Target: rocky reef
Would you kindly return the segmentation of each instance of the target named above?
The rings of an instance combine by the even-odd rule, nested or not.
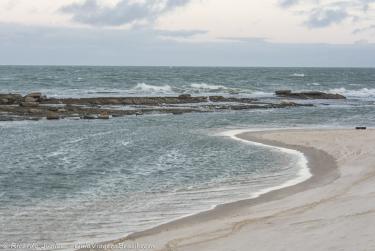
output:
[[[4,121],[15,120],[37,120],[41,119],[56,120],[65,118],[78,119],[109,119],[113,117],[132,115],[139,115],[155,113],[164,113],[177,115],[186,113],[197,112],[216,112],[228,110],[244,110],[259,109],[286,108],[302,106],[313,106],[310,104],[301,104],[287,100],[276,99],[272,100],[263,100],[248,98],[216,96],[192,96],[188,94],[172,97],[106,97],[84,98],[50,98],[39,92],[34,92],[24,96],[17,94],[0,94],[0,120]],[[315,92],[293,93],[289,91],[277,91],[275,96],[297,99],[346,98],[332,94],[321,93]]]
[[[293,92],[290,90],[280,90],[275,92],[276,96],[281,97],[291,98],[296,99],[346,99],[346,97],[342,95],[338,94],[327,93],[323,92],[316,91],[300,92]]]

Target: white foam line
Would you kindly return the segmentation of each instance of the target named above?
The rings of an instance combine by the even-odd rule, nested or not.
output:
[[[308,166],[308,160],[302,152],[296,150],[264,144],[239,138],[238,135],[244,133],[248,132],[265,131],[271,131],[267,130],[261,129],[263,130],[249,129],[240,129],[238,130],[231,130],[220,133],[220,135],[229,137],[233,139],[244,143],[263,147],[268,148],[279,151],[285,153],[297,156],[298,160],[297,164],[300,168],[296,178],[285,182],[280,185],[268,188],[263,189],[257,192],[255,192],[251,198],[256,198],[262,195],[273,191],[292,186],[296,185],[305,181],[311,178],[312,174]]]

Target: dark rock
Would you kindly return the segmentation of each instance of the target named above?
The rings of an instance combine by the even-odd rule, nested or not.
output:
[[[184,112],[185,111],[173,110],[172,113],[174,115],[182,115]]]
[[[366,127],[357,127],[354,129],[359,130],[366,130],[368,128]]]
[[[0,104],[9,104],[9,100],[7,98],[4,98],[0,99]]]
[[[299,99],[346,99],[346,97],[342,95],[338,94],[325,93],[323,92],[316,91],[302,92],[294,93],[288,90],[289,91],[277,91],[275,92],[277,96],[284,97]]]
[[[193,97],[189,94],[183,94],[177,97],[180,99],[189,99]]]
[[[37,114],[41,113],[41,110],[37,109],[28,109],[28,111],[27,109],[28,113],[33,114]]]
[[[30,96],[27,96],[24,98],[24,102],[28,103],[33,102],[38,102],[38,99]]]
[[[289,95],[293,92],[290,90],[279,90],[274,93],[278,96],[280,96]]]
[[[109,113],[103,112],[102,113],[98,115],[98,119],[110,119],[110,116],[107,114]]]
[[[95,119],[97,119],[97,116],[96,115],[88,114],[86,115],[84,115],[83,118],[84,119],[90,120]]]
[[[0,105],[7,105],[20,104],[22,101],[22,96],[18,94],[0,94]]]
[[[60,119],[60,118],[59,114],[51,111],[48,111],[47,114],[46,118],[48,119],[46,120],[56,120]]]
[[[222,96],[209,96],[209,101],[216,102],[225,102],[226,100],[226,98]]]
[[[284,101],[281,101],[280,105],[282,106],[289,107],[297,106],[297,103],[290,101],[286,100],[282,100]]]
[[[37,98],[37,99],[42,97],[42,94],[39,92],[33,92],[28,94],[24,97],[30,97]]]
[[[38,107],[39,105],[39,103],[37,102],[21,102],[20,106],[25,107]]]
[[[50,111],[56,112],[60,109],[57,107],[48,107],[49,112]]]
[[[38,92],[34,92],[27,94],[24,98],[24,99],[28,98],[32,98],[36,100],[36,102],[40,102],[45,99],[46,99],[46,96],[43,96],[42,93]]]

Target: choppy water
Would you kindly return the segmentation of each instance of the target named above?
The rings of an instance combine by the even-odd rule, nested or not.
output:
[[[226,136],[222,133],[234,128],[336,127],[361,125],[375,126],[375,69],[249,68],[169,68],[133,67],[10,67],[2,66],[0,70],[0,92],[17,92],[24,93],[40,90],[50,96],[174,95],[184,93],[200,95],[210,94],[271,97],[274,90],[280,89],[305,90],[320,90],[343,93],[350,98],[346,101],[332,101],[320,103],[315,107],[304,107],[292,109],[241,111],[205,114],[163,115],[118,118],[107,121],[74,121],[0,122],[0,243],[9,242],[55,241],[67,245],[87,241],[94,242],[113,239],[200,211],[209,209],[218,204],[249,198],[268,187],[274,187],[296,178],[300,169],[298,156],[260,146],[245,144]]]

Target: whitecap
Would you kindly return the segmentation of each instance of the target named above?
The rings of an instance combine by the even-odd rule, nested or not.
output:
[[[222,85],[212,85],[204,83],[194,83],[190,85],[193,89],[201,90],[206,91],[225,90],[229,89],[229,88]]]
[[[365,88],[353,90],[348,89],[341,87],[343,88],[339,88],[331,89],[327,92],[336,94],[337,93],[345,96],[351,98],[360,98],[371,99],[375,98],[375,89],[369,88]]]
[[[128,141],[123,141],[121,143],[123,146],[127,146],[132,142]]]
[[[131,89],[134,91],[141,92],[146,94],[153,93],[173,93],[172,87],[168,85],[158,86],[153,85],[149,85],[145,83],[139,83],[134,87]]]
[[[289,76],[293,77],[305,77],[305,74],[301,73],[294,73]]]

